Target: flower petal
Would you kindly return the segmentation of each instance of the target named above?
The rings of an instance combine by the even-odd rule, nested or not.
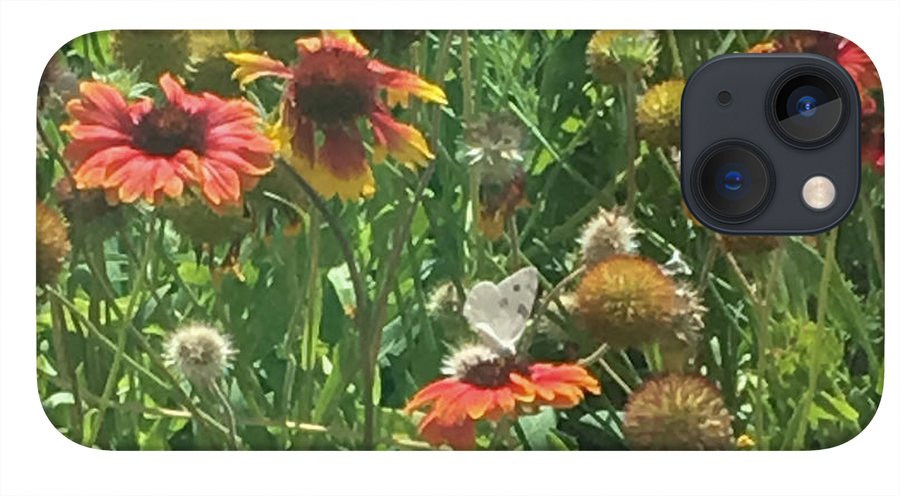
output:
[[[285,79],[289,79],[293,76],[290,70],[283,62],[267,57],[269,56],[246,52],[234,53],[236,52],[225,53],[225,58],[238,66],[233,73],[232,78],[238,81],[241,86],[245,86],[256,79],[263,76],[273,76]]]
[[[394,159],[410,167],[421,166],[434,157],[423,135],[414,127],[395,121],[389,114],[381,112],[375,112],[369,117],[377,144],[373,158],[373,162],[380,162],[384,160],[386,154],[390,154]]]
[[[380,75],[379,80],[380,85],[386,88],[387,92],[388,105],[392,107],[398,104],[404,107],[408,106],[409,95],[413,95],[423,100],[443,104],[448,104],[447,96],[439,86],[429,83],[414,73],[394,68],[377,60],[370,60],[369,69]]]

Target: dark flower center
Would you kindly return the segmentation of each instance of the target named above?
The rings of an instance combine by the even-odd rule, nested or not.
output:
[[[508,384],[510,374],[515,372],[523,376],[528,376],[528,365],[516,357],[507,357],[506,356],[496,358],[492,360],[481,362],[468,367],[464,375],[460,380],[481,387],[495,388]]]
[[[171,105],[161,108],[155,108],[145,115],[137,125],[134,134],[134,142],[137,147],[152,155],[172,156],[184,149],[189,149],[199,154],[203,154],[205,150],[205,126],[201,117],[187,112],[177,107]]]
[[[294,80],[292,101],[300,114],[309,118],[319,125],[329,125],[348,122],[371,113],[374,109],[377,84],[375,74],[369,69],[367,60],[352,53],[334,49],[328,49],[308,55],[294,68]]]

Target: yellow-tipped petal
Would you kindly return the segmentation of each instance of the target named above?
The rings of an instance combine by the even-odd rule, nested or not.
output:
[[[237,66],[231,77],[238,81],[242,87],[263,76],[273,76],[288,79],[292,77],[291,71],[283,62],[276,60],[264,55],[247,52],[241,52],[239,53],[232,52],[224,54],[226,58]]]

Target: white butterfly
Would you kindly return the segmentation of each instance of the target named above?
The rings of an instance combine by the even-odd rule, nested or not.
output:
[[[480,281],[467,294],[463,313],[469,324],[479,336],[483,343],[497,352],[512,355],[516,355],[516,346],[525,329],[526,323],[531,314],[538,290],[538,271],[533,267],[527,267],[519,270],[496,285],[488,281]]]

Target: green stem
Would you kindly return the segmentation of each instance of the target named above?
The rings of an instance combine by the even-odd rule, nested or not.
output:
[[[240,438],[237,432],[237,423],[236,423],[234,411],[227,397],[222,390],[217,381],[211,381],[210,388],[222,406],[226,416],[228,424],[230,440],[232,448],[236,450],[240,450],[242,445]]]
[[[129,328],[135,315],[135,307],[143,294],[148,275],[148,269],[154,252],[155,230],[156,220],[154,216],[150,222],[143,257],[137,269],[136,279],[132,291],[125,313],[117,333],[116,348],[114,358],[103,389],[96,424],[93,429],[91,438],[87,440],[87,446],[93,446],[101,430],[107,407],[115,387],[125,352]]]
[[[768,357],[771,347],[771,337],[769,331],[769,324],[772,308],[772,297],[775,292],[775,288],[779,273],[781,272],[785,249],[781,247],[775,251],[773,257],[765,288],[765,293],[762,297],[758,295],[754,298],[757,349],[757,367],[756,404],[754,408],[755,423],[757,424],[756,436],[759,442],[760,449],[767,450],[769,446],[769,438],[764,434],[766,402],[765,391],[768,387],[770,376]]]
[[[625,205],[625,215],[632,216],[636,206],[637,188],[636,170],[637,152],[638,154],[637,145],[635,115],[635,110],[637,102],[637,83],[634,79],[634,75],[627,71],[624,86],[624,92],[626,120],[625,128],[626,140],[626,155],[627,193]]]
[[[480,196],[481,176],[478,167],[469,167],[469,176],[470,229],[469,231],[471,251],[474,255],[471,259],[473,263],[469,273],[473,275],[477,274],[478,268],[484,256],[484,247],[479,225],[481,206]],[[474,87],[471,68],[471,50],[469,36],[467,31],[462,31],[461,65],[463,100],[462,116],[464,122],[470,122],[474,113]]]
[[[818,382],[821,365],[821,349],[822,337],[825,331],[825,323],[828,306],[830,280],[835,264],[835,251],[838,234],[838,228],[834,228],[826,235],[825,260],[818,290],[816,314],[816,339],[812,339],[812,348],[810,352],[810,365],[808,386],[799,411],[798,427],[793,442],[793,449],[798,450],[803,448],[808,425],[809,412],[818,390]]]
[[[869,243],[873,251],[873,257],[882,283],[885,277],[885,265],[882,246],[875,217],[873,213],[873,206],[867,194],[864,193],[859,195],[861,203],[861,207],[865,224],[867,229]]]
[[[673,30],[666,31],[668,43],[673,61],[672,68],[673,76],[679,79],[684,79],[684,68],[680,53],[680,51],[674,31]]]

